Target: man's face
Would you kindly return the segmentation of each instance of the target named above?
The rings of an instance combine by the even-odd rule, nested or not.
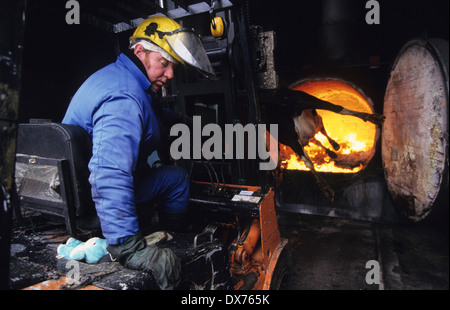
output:
[[[143,64],[148,77],[151,83],[153,88],[157,91],[171,79],[174,77],[175,64],[165,59],[161,54],[156,52],[142,51],[138,56]]]

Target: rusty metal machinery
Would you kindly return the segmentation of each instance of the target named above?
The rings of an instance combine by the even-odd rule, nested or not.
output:
[[[211,234],[223,239],[228,246],[230,261],[230,271],[233,288],[238,289],[277,289],[290,287],[292,281],[291,264],[289,254],[284,248],[288,241],[280,236],[275,208],[273,188],[266,191],[254,186],[242,186],[225,184],[217,185],[207,183],[193,182],[191,189],[191,207],[193,211],[193,216],[197,222],[207,222]]]
[[[176,233],[171,240],[158,243],[158,246],[167,247],[173,250],[182,262],[183,274],[179,289],[212,290],[247,290],[288,289],[293,287],[293,275],[290,254],[285,247],[288,241],[280,236],[275,209],[273,190],[264,191],[260,187],[223,184],[219,185],[201,182],[192,182],[190,214],[193,227],[186,233]],[[27,232],[27,228],[22,228],[13,235],[13,243],[22,249],[13,256],[12,265],[13,278],[12,285],[13,289],[104,289],[109,290],[124,289],[123,284],[128,289],[158,289],[150,274],[124,268],[116,262],[105,262],[98,264],[90,264],[55,258],[56,245],[67,239],[67,234],[56,229],[34,233]],[[79,268],[81,284],[68,285],[67,281],[74,264]],[[64,275],[54,280],[54,273]],[[41,230],[36,226],[32,230]]]
[[[276,215],[273,184],[269,174],[258,169],[258,160],[238,159],[203,159],[181,162],[190,172],[192,182],[191,187],[191,207],[194,219],[204,230],[205,235],[213,235],[223,240],[228,247],[232,285],[234,289],[264,289],[290,287],[291,274],[289,253],[283,248],[288,241],[280,237]],[[262,124],[259,102],[259,89],[276,89],[278,85],[278,77],[275,70],[274,57],[276,34],[272,31],[265,31],[259,26],[251,25],[249,18],[250,13],[248,1],[212,1],[211,10],[206,14],[193,14],[194,10],[189,6],[168,13],[181,21],[197,27],[206,17],[215,20],[218,16],[226,25],[226,33],[219,38],[207,30],[201,34],[206,51],[219,78],[217,82],[211,82],[187,71],[179,73],[163,99],[177,110],[188,115],[201,115],[203,121],[218,124],[223,128],[225,124]]]

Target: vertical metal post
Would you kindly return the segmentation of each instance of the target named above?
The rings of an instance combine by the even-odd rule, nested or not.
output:
[[[255,70],[251,58],[251,50],[249,34],[249,22],[247,14],[249,9],[249,4],[248,0],[243,0],[239,5],[237,15],[239,36],[242,55],[248,102],[248,123],[252,123],[256,126],[261,123],[261,118],[259,101],[257,89],[255,81]],[[258,160],[251,160],[250,174],[248,177],[253,184],[257,184],[263,188],[266,189],[268,182],[268,176],[267,172],[259,170],[259,164]]]
[[[250,56],[250,50],[248,32],[248,28],[247,21],[245,17],[245,5],[246,1],[243,2],[245,3],[241,3],[238,9],[238,28],[241,46],[245,79],[247,91],[249,107],[249,111],[248,122],[256,125],[260,123],[260,114],[257,95],[256,88],[254,80],[254,71],[252,67],[252,62]]]
[[[16,140],[18,121],[18,114],[21,72],[22,45],[25,19],[25,12],[26,0],[20,0],[14,1],[6,0],[0,0],[0,234],[0,289],[7,289],[9,285],[9,264],[11,236],[11,228],[12,206],[14,194],[14,182],[15,160]]]

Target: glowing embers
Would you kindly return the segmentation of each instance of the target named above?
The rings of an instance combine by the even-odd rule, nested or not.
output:
[[[322,117],[324,126],[329,136],[333,139],[340,145],[340,149],[336,151],[330,144],[325,136],[320,133],[315,134],[315,138],[321,142],[325,147],[335,152],[338,156],[334,159],[329,157],[323,148],[311,142],[305,147],[305,151],[311,159],[314,164],[316,171],[320,172],[343,173],[356,173],[360,171],[369,163],[375,152],[377,129],[373,123],[365,122],[357,117],[338,114],[333,112],[322,110],[317,110],[317,113]],[[295,90],[300,90],[316,97],[344,107],[351,110],[368,113],[373,113],[372,106],[362,93],[342,80],[330,79],[321,79],[319,80],[310,80],[302,82],[292,88]],[[280,144],[281,169],[300,170],[309,170],[305,165],[303,161],[300,161],[290,147]]]

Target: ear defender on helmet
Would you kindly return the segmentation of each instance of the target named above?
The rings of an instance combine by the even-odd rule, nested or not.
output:
[[[219,40],[224,39],[228,31],[228,27],[226,21],[221,17],[213,17],[211,21],[210,27],[211,29],[211,33],[215,38]]]

